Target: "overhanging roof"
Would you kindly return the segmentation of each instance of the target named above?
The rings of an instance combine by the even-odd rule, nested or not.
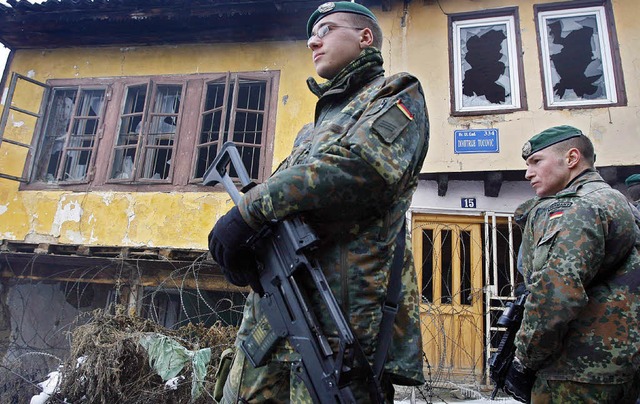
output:
[[[7,0],[9,5],[0,4],[0,42],[10,49],[33,49],[78,46],[124,46],[162,44],[269,41],[305,39],[306,19],[322,1],[294,0],[100,0],[47,0],[36,5],[24,0]],[[381,5],[388,10],[390,0],[369,0],[358,2],[370,6]]]

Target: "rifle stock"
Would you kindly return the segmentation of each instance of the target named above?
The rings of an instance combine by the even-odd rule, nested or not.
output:
[[[323,272],[316,261],[308,260],[306,253],[314,248],[318,241],[316,234],[300,217],[295,216],[267,225],[251,243],[258,259],[260,282],[264,292],[260,297],[260,305],[269,323],[259,323],[248,338],[240,344],[242,350],[255,367],[263,365],[280,339],[286,338],[301,358],[300,362],[294,363],[291,368],[303,381],[315,403],[356,403],[349,384],[353,366],[353,359],[357,356],[359,361],[366,360],[352,331],[330,289]],[[233,143],[227,141],[203,177],[203,185],[222,184],[237,205],[242,196],[229,176],[226,167],[230,162],[238,175],[244,190],[249,189],[252,185],[238,151]],[[320,297],[339,337],[339,345],[337,352],[333,351],[311,307],[309,297],[311,293]],[[378,382],[374,380],[374,387],[377,402],[381,402],[381,394]],[[311,279],[313,290],[306,290]]]
[[[489,366],[490,370],[490,376],[495,385],[491,398],[493,400],[499,390],[504,388],[507,373],[515,355],[515,345],[514,343],[516,335],[520,328],[522,322],[525,302],[529,292],[526,292],[517,297],[515,301],[508,304],[499,318],[496,324],[506,328],[503,335],[497,350],[491,357]]]

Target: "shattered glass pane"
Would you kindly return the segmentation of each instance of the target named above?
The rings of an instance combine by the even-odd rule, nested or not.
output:
[[[506,23],[476,27],[460,28],[460,43],[462,58],[462,90],[463,98],[462,103],[463,107],[501,105],[512,104],[511,73],[511,68],[509,64],[508,35]]]
[[[76,104],[76,100],[78,89],[73,87],[72,89],[54,89],[50,105],[50,110],[43,137],[43,142],[41,148],[41,157],[38,163],[37,170],[37,179],[52,183],[57,180],[57,176],[62,158],[62,153],[65,141],[67,137],[67,131],[73,115]]]
[[[600,44],[597,17],[593,15],[555,18],[547,19],[547,29],[554,101],[564,101],[608,99],[602,60],[603,56]]]

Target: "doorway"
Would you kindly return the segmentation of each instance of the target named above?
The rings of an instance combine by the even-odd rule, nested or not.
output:
[[[513,299],[513,292],[517,282],[516,253],[521,237],[518,229],[513,223],[512,215],[504,215],[488,212],[476,216],[421,214],[414,213],[412,219],[412,242],[421,293],[421,316],[423,347],[432,374],[441,382],[472,384],[488,384],[486,361],[497,346],[501,332],[494,324],[507,302]]]

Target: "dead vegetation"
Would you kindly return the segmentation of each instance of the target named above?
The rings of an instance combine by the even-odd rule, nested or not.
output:
[[[237,328],[223,325],[219,323],[211,327],[189,324],[175,330],[165,328],[149,320],[123,314],[122,310],[113,315],[99,310],[92,313],[90,321],[77,327],[72,334],[70,357],[61,368],[62,376],[58,391],[49,402],[59,402],[122,403],[211,403],[216,371],[221,352],[233,345]],[[208,365],[204,385],[205,391],[196,401],[191,401],[192,372],[189,365],[185,366],[175,389],[165,388],[165,381],[150,367],[147,352],[139,343],[141,338],[151,334],[164,335],[177,341],[187,350],[211,349],[211,360]]]

